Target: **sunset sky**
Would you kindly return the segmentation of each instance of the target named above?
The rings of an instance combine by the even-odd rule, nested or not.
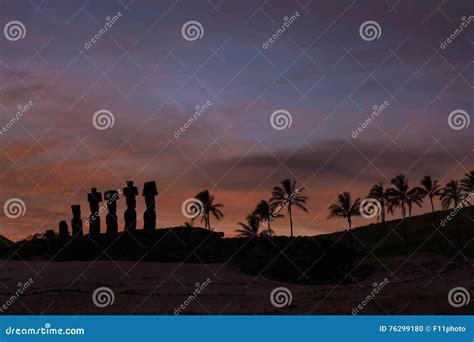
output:
[[[33,106],[0,137],[0,192],[2,204],[14,197],[23,200],[27,210],[20,218],[9,218],[0,210],[0,234],[15,240],[48,229],[57,229],[59,220],[71,221],[70,205],[81,204],[84,220],[89,213],[87,194],[93,186],[102,191],[122,188],[128,180],[134,180],[140,193],[145,180],[158,182],[157,215],[159,227],[177,226],[187,221],[180,210],[182,202],[207,188],[224,207],[224,220],[210,222],[229,237],[260,200],[270,198],[272,188],[285,178],[295,179],[308,197],[308,213],[294,211],[295,234],[312,235],[346,228],[345,220],[328,220],[328,207],[341,191],[350,191],[353,196],[366,197],[371,186],[380,180],[387,184],[397,173],[407,173],[414,187],[426,173],[444,184],[451,178],[458,179],[474,168],[474,123],[457,131],[449,126],[448,115],[458,109],[472,116],[474,75],[474,21],[443,49],[439,46],[473,13],[472,1],[277,1],[203,1],[35,1],[0,1],[1,26],[16,20],[25,26],[25,38],[12,41],[0,35],[0,126],[4,127],[15,115],[18,106],[33,102]],[[100,110],[109,110],[114,116],[114,126],[100,131],[93,126],[93,114]],[[270,116],[279,109],[291,114],[291,126],[280,131],[271,127]],[[366,21],[376,21],[381,29],[379,39],[364,40],[358,29]],[[182,26],[193,19],[203,27],[201,39],[183,39]],[[193,114],[197,105],[212,104],[178,139],[174,134]],[[355,139],[352,134],[384,101],[389,104]],[[121,16],[88,49],[84,46],[106,25],[106,19],[120,12]],[[265,50],[263,46],[283,25],[285,16],[295,20]],[[274,222],[276,234],[289,234],[287,217]],[[119,199],[118,210],[121,226],[126,201]],[[140,195],[136,212],[141,217],[145,203]],[[364,225],[373,221],[357,217],[354,225]]]

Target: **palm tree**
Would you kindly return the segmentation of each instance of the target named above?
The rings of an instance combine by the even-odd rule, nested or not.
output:
[[[465,178],[461,180],[461,185],[462,191],[464,191],[466,195],[467,195],[474,192],[474,171],[470,171],[470,172],[465,174]]]
[[[388,189],[385,189],[384,186],[383,182],[379,182],[372,187],[369,194],[369,197],[374,199],[378,201],[380,203],[381,209],[380,213],[379,214],[379,218],[380,220],[383,224],[385,227],[385,209],[388,203],[389,197],[389,193]]]
[[[408,216],[411,216],[411,212],[413,204],[415,204],[421,207],[423,200],[420,188],[416,187],[411,189],[408,184],[408,178],[403,174],[399,174],[391,180],[392,186],[389,190],[389,205],[388,209],[392,214],[398,208],[400,208],[403,219],[401,223],[403,226],[403,239],[405,254],[407,251],[407,236],[405,219],[408,211]]]
[[[392,186],[388,191],[390,200],[389,201],[389,210],[392,214],[397,208],[400,208],[403,219],[405,219],[408,211],[408,216],[411,216],[411,212],[413,204],[415,204],[421,207],[423,200],[420,189],[421,188],[417,187],[410,189],[408,183],[408,179],[405,175],[401,174],[395,177],[391,180]]]
[[[263,223],[263,225],[267,225],[267,229],[266,233],[271,237],[273,233],[273,231],[271,228],[271,224],[270,224],[274,219],[283,217],[284,215],[280,214],[279,212],[274,210],[274,209],[267,201],[263,200],[262,201],[258,203],[254,212],[259,218]]]
[[[428,196],[430,200],[433,217],[434,219],[435,217],[435,212],[433,200],[434,197],[439,197],[441,194],[441,187],[435,179],[434,182],[430,176],[425,176],[421,181],[420,194],[424,197]]]
[[[273,208],[281,208],[288,207],[288,212],[290,223],[290,236],[293,237],[293,228],[292,211],[292,207],[295,206],[301,209],[306,212],[308,212],[305,206],[307,200],[306,196],[301,195],[303,188],[297,189],[296,186],[296,181],[291,181],[290,179],[286,179],[281,182],[281,186],[275,186],[273,190],[272,197],[270,202]]]
[[[421,181],[420,194],[424,197],[429,196],[432,212],[433,226],[436,226],[436,217],[434,205],[433,200],[434,197],[439,197],[442,192],[441,186],[439,185],[437,180],[432,180],[431,176],[426,175]],[[443,249],[441,242],[441,238],[440,238],[438,230],[436,230],[436,238],[439,248]]]
[[[463,202],[463,193],[458,181],[450,180],[442,190],[440,197],[443,209],[448,210],[452,204],[454,209],[459,208],[463,205],[462,200]],[[459,226],[459,221],[457,217],[455,219],[456,222],[457,238],[460,248],[462,248],[462,243],[461,234]]]
[[[439,197],[442,192],[441,186],[439,185],[437,180],[432,180],[431,176],[426,175],[421,181],[420,194],[424,197],[429,196],[432,212],[433,226],[436,226],[436,217],[434,205],[433,200],[434,197]],[[436,235],[439,248],[443,249],[440,238],[438,230],[436,230]]]
[[[336,204],[332,204],[329,208],[330,212],[328,219],[338,217],[346,218],[348,222],[349,228],[350,232],[352,228],[352,217],[361,216],[359,208],[360,206],[360,198],[357,198],[352,204],[350,193],[346,192],[342,192],[344,193],[338,195],[337,202]],[[350,246],[351,244],[351,251],[353,251],[353,237],[351,232]]]
[[[218,221],[224,216],[221,210],[224,206],[221,204],[214,204],[214,196],[211,196],[208,189],[197,194],[195,197],[197,199],[202,203],[203,207],[202,217],[201,221],[204,221],[206,229],[211,229],[210,218],[211,213]]]
[[[447,210],[452,204],[454,209],[458,207],[462,204],[463,196],[462,190],[460,186],[459,187],[459,182],[454,180],[450,180],[442,190],[440,197],[443,209]]]
[[[260,220],[258,216],[254,213],[252,214],[251,214],[246,217],[247,223],[248,224],[240,223],[242,222],[237,223],[242,227],[239,229],[235,230],[239,237],[250,237],[257,236],[259,232],[259,228]]]

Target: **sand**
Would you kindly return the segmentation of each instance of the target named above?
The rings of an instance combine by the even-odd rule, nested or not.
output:
[[[361,268],[347,276],[353,283],[349,285],[300,285],[285,283],[243,274],[225,264],[183,264],[169,263],[109,261],[83,262],[1,261],[0,305],[5,302],[16,292],[18,282],[23,284],[31,277],[34,283],[4,309],[2,314],[173,314],[182,305],[181,314],[303,314],[340,314],[351,315],[358,304],[363,305],[357,314],[473,314],[473,304],[454,309],[448,302],[448,293],[451,288],[461,286],[469,290],[474,297],[474,282],[472,262],[463,258],[454,260],[426,255],[408,259],[402,257],[382,260],[366,259]],[[98,307],[93,303],[92,294],[98,287],[109,287],[114,293],[114,304],[104,307]],[[276,287],[287,287],[293,296],[291,304],[278,308],[271,304],[270,294]],[[374,283],[380,284],[387,277],[388,283],[365,305],[361,303],[374,291]],[[208,278],[212,281],[193,299],[188,298],[196,290],[196,282],[201,288]],[[361,276],[362,269],[376,270]]]

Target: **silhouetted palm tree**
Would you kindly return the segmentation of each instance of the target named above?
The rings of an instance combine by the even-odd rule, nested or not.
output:
[[[388,191],[390,200],[389,201],[389,211],[393,213],[397,208],[400,208],[403,219],[405,219],[408,211],[408,216],[411,216],[411,210],[414,203],[420,207],[421,207],[423,201],[423,197],[421,194],[420,188],[417,187],[410,189],[408,183],[408,179],[406,175],[400,174],[395,177],[391,180],[392,186]]]
[[[461,187],[463,191],[464,191],[466,195],[469,195],[470,193],[474,193],[474,171],[470,171],[470,172],[465,174],[465,179],[464,177],[461,181]]]
[[[352,204],[350,193],[346,192],[342,192],[344,193],[338,195],[337,202],[336,204],[332,204],[329,208],[330,212],[328,219],[338,217],[346,218],[348,222],[349,226],[349,232],[352,228],[352,217],[361,216],[359,208],[360,206],[360,198],[357,198]],[[351,251],[353,251],[353,237],[351,231],[350,236],[351,234],[350,243],[351,247]]]
[[[411,212],[413,204],[415,204],[421,207],[423,201],[423,197],[421,194],[420,188],[417,187],[410,189],[408,183],[408,178],[403,174],[399,174],[391,180],[392,186],[389,190],[389,205],[388,209],[392,214],[398,208],[400,208],[402,214],[403,220],[400,224],[404,225],[403,226],[403,238],[405,254],[407,251],[407,246],[408,242],[407,239],[406,222],[404,222],[408,212],[408,216],[411,216]]]
[[[435,179],[434,182],[430,176],[425,176],[421,181],[420,194],[424,197],[428,196],[430,200],[433,217],[434,219],[435,214],[435,210],[433,200],[434,197],[439,197],[441,194],[441,187]]]
[[[459,182],[454,180],[450,180],[442,190],[440,197],[442,205],[445,210],[449,209],[452,204],[454,208],[458,207],[462,204],[463,196],[462,190],[459,184]]]
[[[433,225],[436,226],[436,217],[434,205],[433,198],[440,196],[442,191],[441,187],[435,179],[434,182],[430,176],[425,176],[421,181],[420,194],[424,197],[429,196],[432,211],[432,215]],[[436,234],[438,245],[442,250],[441,239],[437,230]]]
[[[271,228],[271,223],[274,219],[283,217],[284,215],[281,214],[274,210],[273,209],[271,205],[267,202],[267,201],[263,200],[262,201],[258,203],[254,212],[260,219],[260,221],[264,223],[262,224],[267,226],[267,230],[266,233],[271,237],[273,233],[273,231]]]
[[[297,189],[296,186],[296,181],[291,181],[290,179],[286,179],[281,182],[281,186],[275,186],[272,193],[271,204],[273,208],[281,208],[288,207],[288,212],[290,223],[290,236],[293,237],[292,207],[295,206],[307,212],[308,212],[305,206],[308,197],[301,195],[303,188]]]
[[[442,190],[440,197],[443,209],[448,210],[452,204],[454,208],[458,208],[462,207],[463,193],[458,181],[450,180]],[[457,238],[460,248],[462,248],[462,241],[458,217],[453,218],[456,222]],[[457,217],[458,213],[455,214]]]
[[[381,206],[381,210],[379,214],[379,218],[381,222],[385,225],[385,212],[389,199],[389,194],[390,196],[388,189],[384,188],[383,182],[379,182],[372,187],[369,194],[369,197],[374,199],[378,201],[379,202]]]
[[[237,223],[241,226],[241,229],[239,229],[235,230],[239,237],[248,237],[257,236],[259,233],[259,228],[260,218],[254,213],[250,215],[246,216],[247,224],[241,223],[242,222]]]
[[[197,199],[203,204],[203,210],[201,222],[203,220],[205,224],[205,228],[211,230],[210,217],[210,213],[219,221],[224,215],[220,209],[224,206],[221,204],[214,204],[214,196],[211,196],[208,189],[197,194],[195,197]]]

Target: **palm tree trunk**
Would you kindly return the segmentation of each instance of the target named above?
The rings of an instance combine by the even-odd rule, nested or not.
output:
[[[351,229],[351,220],[349,216],[348,218],[349,227],[350,235],[350,243],[351,253],[355,252],[354,251],[353,246],[353,237]]]
[[[430,197],[430,200],[432,211],[433,226],[437,227],[436,226],[436,216],[434,206],[433,199],[434,198]],[[442,246],[439,229],[437,229],[435,233],[436,239],[437,240],[438,248],[442,251],[444,250],[443,246]]]
[[[458,244],[461,250],[463,248],[461,235],[459,223],[459,212],[456,216],[455,221],[456,219],[456,224],[457,236]]]
[[[402,213],[403,219],[402,223],[403,233],[404,253],[407,254],[407,234],[406,230],[407,230],[405,219],[406,221],[406,210],[404,206],[402,208]]]
[[[268,225],[269,237],[272,237],[272,232],[269,218],[267,221]]]
[[[381,208],[381,220],[383,224],[384,230],[386,229],[385,214],[385,205],[382,201]]]
[[[293,237],[293,226],[292,219],[291,204],[289,204],[288,208],[290,223],[290,236]]]

